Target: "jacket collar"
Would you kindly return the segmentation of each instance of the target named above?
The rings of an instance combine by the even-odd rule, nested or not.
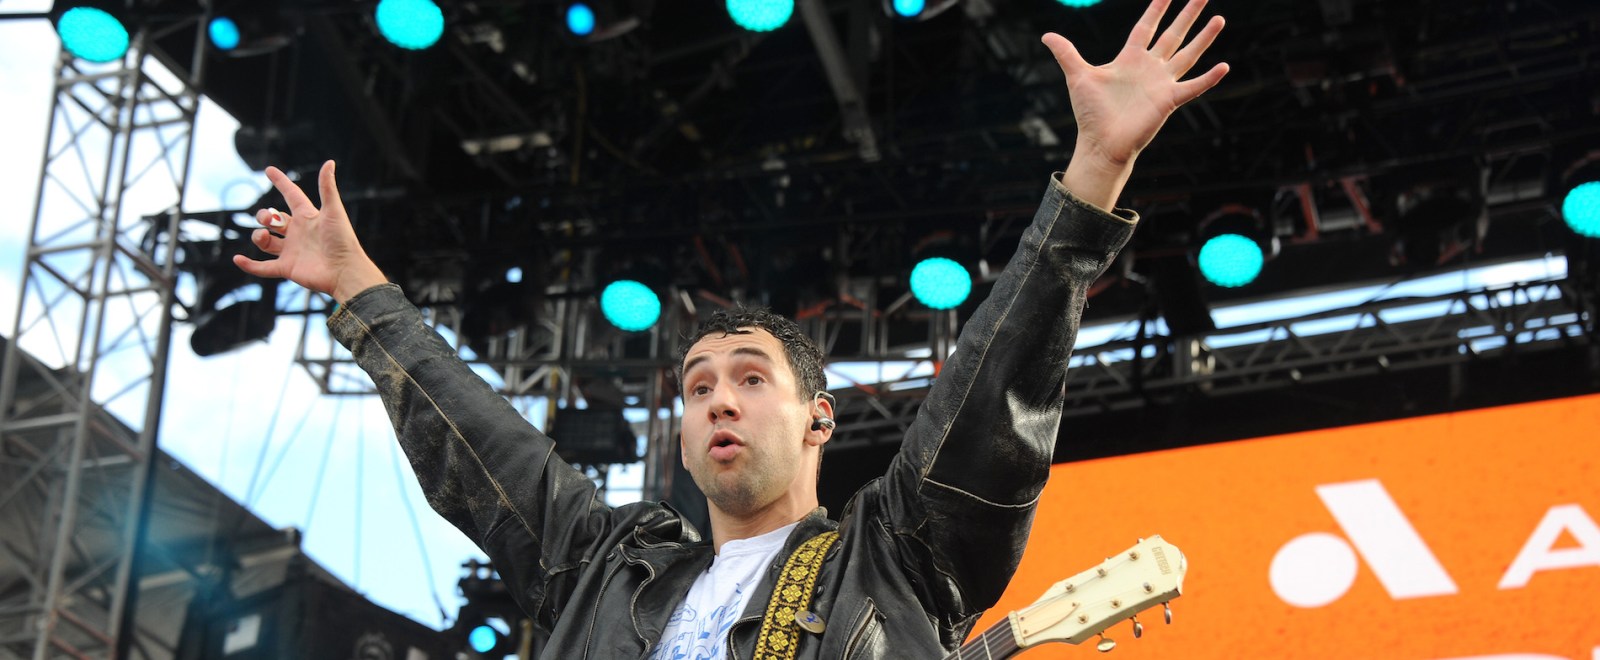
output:
[[[673,612],[686,596],[693,584],[711,565],[714,558],[712,543],[707,540],[665,543],[648,543],[635,530],[633,543],[618,549],[625,562],[639,567],[647,573],[634,595],[631,612],[636,634],[646,646],[653,646],[660,638]],[[799,522],[786,539],[778,555],[752,593],[741,618],[758,617],[763,615],[783,565],[798,547],[806,541],[826,531],[837,529],[838,524],[828,518],[825,507],[817,507]]]

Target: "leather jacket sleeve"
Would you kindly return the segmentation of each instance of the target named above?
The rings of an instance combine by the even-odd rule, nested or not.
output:
[[[352,352],[357,363],[370,375],[384,403],[399,440],[432,507],[484,550],[525,611],[538,618],[558,612],[571,589],[566,584],[611,530],[617,513],[598,499],[595,485],[554,453],[554,442],[534,427],[469,368],[405,298],[398,286],[386,283],[353,297],[327,321],[332,335]]]
[[[1138,216],[1127,210],[1111,215],[1072,196],[1054,176],[1034,220],[988,296],[963,328],[953,355],[945,362],[883,481],[881,506],[891,535],[926,611],[954,629],[996,603],[1021,560],[1037,500],[1047,480],[1062,411],[1067,367],[1089,288],[1131,236]]]

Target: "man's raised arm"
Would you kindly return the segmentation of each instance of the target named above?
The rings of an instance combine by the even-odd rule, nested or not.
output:
[[[317,209],[296,184],[275,167],[266,172],[290,208],[289,214],[259,210],[253,243],[277,259],[255,260],[236,254],[235,265],[256,276],[288,279],[313,290],[332,295],[341,307],[328,321],[331,334],[350,350],[358,364],[371,376],[429,504],[485,551],[526,612],[547,625],[561,608],[588,550],[611,529],[611,510],[598,500],[594,484],[555,454],[553,442],[531,425],[464,363],[453,348],[423,322],[420,312],[388,281],[360,247],[336,188],[332,160],[319,173],[322,207]]]
[[[940,372],[883,483],[881,499],[906,570],[914,574],[924,606],[957,632],[1000,597],[1022,556],[1037,499],[1047,479],[1061,416],[1067,367],[1089,288],[1131,236],[1138,217],[1130,211],[1111,212],[1138,155],[1175,109],[1216,84],[1228,70],[1222,63],[1192,80],[1181,81],[1223,26],[1220,17],[1211,19],[1186,47],[1183,43],[1205,3],[1192,0],[1158,39],[1155,33],[1169,2],[1156,0],[1142,16],[1115,61],[1096,67],[1085,63],[1068,40],[1051,33],[1043,38],[1064,71],[1079,129],[1074,155],[1064,175],[1051,179],[1041,207],[991,292],[964,327],[955,350]]]

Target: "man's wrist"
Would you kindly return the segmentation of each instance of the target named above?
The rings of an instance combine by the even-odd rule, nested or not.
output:
[[[1131,175],[1134,162],[1132,157],[1119,161],[1109,159],[1092,147],[1079,143],[1063,175],[1062,183],[1080,199],[1107,211],[1113,210],[1123,188]]]
[[[341,277],[330,293],[337,304],[342,305],[352,297],[370,288],[387,283],[387,279],[375,265],[369,262],[354,272]]]

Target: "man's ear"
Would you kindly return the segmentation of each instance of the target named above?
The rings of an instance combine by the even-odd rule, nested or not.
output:
[[[687,458],[687,450],[681,430],[679,438],[680,442],[680,461],[686,471],[689,469]]]
[[[820,446],[830,441],[834,430],[833,425],[825,425],[815,430],[808,429],[804,437],[807,444],[813,446]],[[831,420],[834,418],[832,402],[825,397],[816,397],[813,401],[813,405],[811,409],[811,423],[813,424],[821,417],[825,417]]]

